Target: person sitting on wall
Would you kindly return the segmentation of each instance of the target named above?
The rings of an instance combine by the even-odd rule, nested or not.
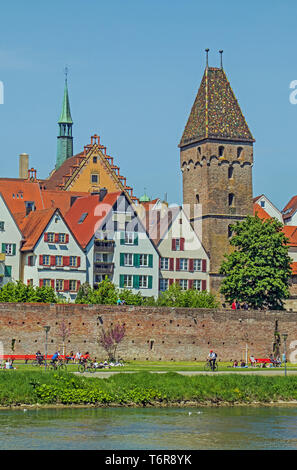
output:
[[[234,360],[233,365],[233,367],[238,367],[238,361],[236,360]]]
[[[245,361],[243,359],[240,364],[240,367],[246,367]]]

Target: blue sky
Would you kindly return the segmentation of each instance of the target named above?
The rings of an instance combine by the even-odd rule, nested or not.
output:
[[[206,47],[210,48],[209,61],[210,66],[219,66],[219,49],[224,49],[224,67],[248,124],[256,140],[254,154],[255,160],[253,172],[254,196],[264,193],[281,209],[297,191],[296,183],[297,163],[296,147],[297,135],[297,106],[290,103],[290,82],[297,79],[297,52],[296,48],[297,2],[268,0],[243,2],[234,1],[164,0],[53,0],[49,2],[13,0],[1,6],[0,51],[0,79],[4,85],[4,104],[0,105],[0,140],[1,176],[10,177],[18,176],[18,155],[23,152],[30,153],[30,165],[37,168],[39,178],[45,178],[55,166],[57,123],[62,104],[65,64],[69,69],[68,81],[72,116],[74,123],[74,151],[79,153],[90,140],[90,136],[97,133],[118,165],[137,196],[142,196],[145,187],[150,196],[163,198],[166,192],[169,202],[182,202],[182,180],[179,165],[179,142],[204,71]]]

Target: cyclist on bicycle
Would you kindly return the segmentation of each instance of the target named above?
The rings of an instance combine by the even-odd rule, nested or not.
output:
[[[60,356],[60,352],[58,350],[52,357],[51,363],[54,364],[58,361]]]
[[[211,367],[214,372],[215,369],[215,365],[217,357],[217,354],[212,350],[210,350],[209,354],[207,358],[207,359],[210,363]]]
[[[44,359],[44,357],[41,353],[39,349],[36,353],[36,360],[39,365],[41,365]]]

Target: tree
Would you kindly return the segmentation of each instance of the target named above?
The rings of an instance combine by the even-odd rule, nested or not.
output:
[[[124,324],[119,324],[113,325],[112,324],[106,332],[103,327],[99,334],[97,341],[104,349],[107,352],[109,361],[113,361],[116,360],[116,351],[118,346],[123,339],[126,332]]]
[[[282,231],[282,225],[277,219],[262,220],[257,216],[249,216],[244,220],[230,227],[234,234],[229,243],[236,248],[232,253],[226,256],[221,266],[220,273],[226,276],[222,282],[220,291],[230,303],[235,300],[246,303],[252,308],[283,309],[283,300],[289,296],[289,281],[291,274],[291,259],[288,254],[288,241]]]
[[[47,286],[39,287],[35,287],[30,285],[26,285],[21,281],[17,281],[15,282],[11,281],[4,285],[0,290],[0,302],[18,302],[23,303],[30,302],[53,303],[57,303],[57,296],[53,288]]]
[[[63,319],[60,325],[59,332],[59,336],[60,336],[62,340],[63,350],[63,355],[65,355],[66,354],[65,343],[67,339],[70,335],[71,334],[71,330],[70,327],[67,326],[65,320]]]
[[[115,286],[110,279],[106,276],[104,280],[99,283],[97,289],[93,289],[85,284],[82,285],[79,290],[75,301],[76,303],[97,304],[116,304],[118,297],[118,292]]]
[[[157,301],[158,306],[180,307],[197,308],[217,308],[219,304],[218,303],[214,295],[206,291],[199,291],[194,289],[182,290],[178,283],[173,283],[169,288],[169,289],[161,293]]]

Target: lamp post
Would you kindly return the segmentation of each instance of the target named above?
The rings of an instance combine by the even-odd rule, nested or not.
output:
[[[286,342],[288,335],[287,333],[283,333],[282,335],[284,342],[284,354],[283,354],[285,366],[285,376],[287,375],[286,362],[287,362],[286,355]]]
[[[50,330],[50,326],[44,326],[45,334],[46,334],[45,341],[45,370],[46,372],[47,362],[47,347],[48,333]]]

